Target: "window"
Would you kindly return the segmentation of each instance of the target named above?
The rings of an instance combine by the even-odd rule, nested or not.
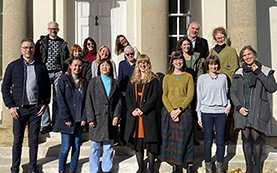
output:
[[[174,51],[178,40],[186,35],[189,23],[190,23],[191,17],[191,0],[170,0],[168,1],[169,7],[169,54],[171,54],[173,50]]]

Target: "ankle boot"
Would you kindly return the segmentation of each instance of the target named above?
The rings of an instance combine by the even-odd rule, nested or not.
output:
[[[178,165],[174,164],[173,166],[172,173],[178,173],[179,169],[178,171]]]
[[[193,165],[191,164],[187,166],[187,173],[193,173]]]
[[[205,162],[205,167],[206,173],[212,173],[212,163],[210,162]]]
[[[256,164],[254,164],[253,167],[252,173],[260,173],[261,172],[260,169],[260,165]]]
[[[253,167],[252,162],[251,164],[247,164],[246,167],[246,172],[244,173],[253,173]]]
[[[224,173],[223,168],[223,163],[217,162],[216,167],[216,173]]]

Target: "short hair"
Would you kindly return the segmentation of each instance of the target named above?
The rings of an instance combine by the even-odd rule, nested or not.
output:
[[[100,68],[101,64],[104,64],[102,63],[107,62],[110,66],[110,71],[108,76],[113,77],[113,67],[112,62],[108,59],[102,59],[99,63],[98,67],[97,74],[99,77],[101,75]]]
[[[28,37],[30,38],[26,38],[22,39],[21,44],[21,46],[23,42],[29,42],[33,44],[34,46],[35,44],[32,38]]]
[[[215,36],[216,38],[216,34],[220,33],[224,35],[226,39],[227,35],[227,32],[225,28],[223,27],[218,27],[214,29],[212,35],[215,41],[216,40]]]
[[[130,45],[129,45],[124,48],[124,52],[125,54],[127,50],[130,49],[134,51],[134,48]]]
[[[188,28],[190,28],[192,24],[197,24],[199,27],[199,31],[201,29],[201,25],[196,21],[194,21],[190,23]]]
[[[210,54],[212,55],[209,55],[206,59],[204,63],[204,71],[207,72],[208,72],[209,68],[209,64],[214,64],[212,63],[217,64],[218,64],[218,69],[216,70],[220,70],[221,67],[219,58],[215,55],[214,54]]]
[[[77,44],[74,44],[71,48],[70,53],[70,57],[74,57],[73,56],[75,50],[79,51],[80,49],[81,53],[81,57],[85,56],[84,55],[82,48]]]
[[[53,25],[54,23],[56,27],[59,28],[59,24],[55,21],[50,21],[47,26],[48,26],[52,23]]]
[[[90,41],[91,41],[94,46],[93,54],[96,55],[97,51],[97,47],[96,43],[94,39],[90,37],[89,37],[85,39],[83,45],[83,49],[84,55],[85,57],[88,53],[87,42]]]
[[[186,66],[185,60],[182,52],[176,51],[177,52],[173,52],[171,55],[171,58],[169,63],[169,67],[167,72],[169,73],[167,74],[171,74],[173,73],[175,68],[173,64],[172,64],[175,59],[182,59],[183,61],[183,65],[182,70],[183,72],[186,71],[187,67]]]
[[[244,46],[241,50],[239,56],[239,58],[240,62],[244,62],[243,59],[243,54],[246,49],[250,50],[250,52],[251,50],[254,55],[255,60],[259,59],[258,58],[258,54],[256,50],[250,45],[246,45],[248,46]]]
[[[189,55],[193,55],[194,54],[193,47],[191,40],[187,37],[184,37],[180,39],[177,43],[175,51],[177,51],[182,52],[182,48],[181,47],[184,41],[188,41],[190,45],[190,48],[188,52]]]

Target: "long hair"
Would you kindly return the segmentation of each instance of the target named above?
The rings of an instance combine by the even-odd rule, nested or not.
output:
[[[96,60],[96,66],[98,66],[101,60],[100,53],[103,48],[107,48],[109,53],[109,55],[107,59],[108,59],[112,62],[111,56],[111,52],[109,48],[107,47],[109,46],[104,45],[100,47],[97,53]]]
[[[120,40],[120,37],[124,37],[126,39],[127,43],[127,45],[129,45],[129,41],[127,39],[124,35],[119,35],[116,37],[115,44],[115,53],[117,56],[124,52],[124,48],[126,48],[121,44]]]
[[[175,68],[173,64],[173,61],[176,59],[182,59],[183,61],[183,65],[181,70],[184,72],[184,70],[185,72],[187,68],[186,65],[185,60],[182,52],[176,51],[177,52],[173,52],[171,55],[171,58],[169,63],[169,67],[167,71],[168,74],[172,74],[174,72]]]
[[[80,51],[81,51],[81,57],[85,56],[84,55],[82,48],[77,44],[74,44],[71,48],[70,53],[70,57],[74,57],[74,55],[73,55],[75,50]]]
[[[69,77],[71,83],[74,87],[75,88],[81,88],[82,85],[82,81],[85,80],[86,80],[84,76],[83,75],[83,68],[78,75],[79,81],[77,86],[72,76],[71,69],[68,65],[68,71],[67,69]],[[74,60],[78,60],[82,62],[82,66],[83,65],[82,58],[80,57],[73,57],[70,59],[70,63],[68,64],[72,65],[72,63]]]
[[[87,55],[89,50],[88,51],[87,45],[88,41],[91,41],[94,46],[93,54],[96,55],[97,51],[97,46],[95,40],[90,37],[89,37],[85,39],[83,45],[84,56],[86,56]]]
[[[138,58],[136,62],[135,68],[131,79],[131,83],[136,83],[134,82],[141,83],[147,83],[151,81],[155,78],[157,78],[157,76],[153,73],[151,69],[151,65],[150,58],[145,54],[141,54]],[[145,73],[145,78],[143,79],[141,79],[141,73],[139,67],[139,63],[141,62],[143,61],[147,62],[147,65]]]
[[[100,68],[101,64],[104,64],[102,63],[107,62],[110,66],[110,71],[108,76],[113,77],[113,69],[112,62],[108,59],[104,59],[100,60],[98,67],[97,74],[99,77],[101,75]]]
[[[177,43],[175,51],[183,52],[182,48],[181,47],[184,41],[188,41],[190,45],[190,48],[188,52],[186,52],[190,55],[193,55],[194,54],[193,47],[191,40],[187,37],[184,37],[180,39]]]

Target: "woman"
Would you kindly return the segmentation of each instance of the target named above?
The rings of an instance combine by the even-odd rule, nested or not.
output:
[[[147,173],[154,173],[154,164],[155,156],[158,150],[158,124],[156,108],[156,104],[159,94],[160,88],[158,78],[151,70],[151,64],[150,60],[148,56],[142,53],[137,59],[135,68],[126,92],[126,96],[127,110],[126,118],[125,141],[131,144],[131,148],[135,150],[138,164],[139,168],[137,173],[142,173],[143,169],[144,149],[147,149],[147,153],[149,162],[149,167]]]
[[[181,165],[186,162],[188,165],[187,172],[192,172],[193,152],[193,119],[190,108],[190,104],[193,98],[194,92],[194,84],[193,77],[189,73],[185,72],[186,70],[185,60],[181,52],[175,52],[172,56],[169,65],[168,74],[164,77],[163,82],[163,93],[162,98],[164,106],[165,106],[162,110],[161,129],[162,127],[162,141],[161,154],[160,158],[162,161],[166,161],[173,164],[173,173],[178,173],[178,165]]]
[[[209,55],[205,61],[204,67],[206,74],[200,75],[197,81],[197,105],[196,109],[198,116],[198,122],[200,126],[204,128],[204,154],[206,169],[206,173],[212,173],[211,154],[211,148],[213,141],[213,126],[215,125],[216,136],[215,134],[217,149],[216,153],[217,159],[217,173],[223,173],[223,168],[225,148],[224,139],[224,134],[227,117],[230,111],[231,106],[230,101],[227,97],[228,91],[228,84],[226,75],[217,73],[218,70],[220,70],[221,66],[218,56],[211,54],[213,55]]]
[[[85,58],[90,62],[90,66],[95,59],[96,59],[97,47],[96,42],[90,37],[89,37],[84,40],[83,49]]]
[[[230,91],[230,96],[235,108],[234,117],[234,123],[235,129],[240,129],[242,134],[243,148],[246,164],[246,173],[256,172],[260,172],[260,168],[262,151],[262,144],[261,137],[262,133],[270,134],[272,125],[272,116],[269,101],[268,94],[276,91],[277,87],[274,77],[274,70],[271,69],[261,64],[257,59],[257,53],[250,45],[242,48],[240,52],[240,59],[242,62],[242,66],[236,70],[234,74],[234,79]],[[254,159],[254,166],[252,163],[252,156]]]
[[[57,99],[59,110],[59,114],[57,115],[56,122],[54,126],[54,131],[61,132],[61,148],[59,156],[59,173],[65,173],[66,164],[68,153],[72,146],[70,168],[70,173],[75,173],[77,166],[81,143],[83,128],[86,123],[86,117],[84,108],[85,106],[85,96],[87,88],[87,84],[86,80],[82,75],[82,59],[78,57],[75,57],[70,60],[68,71],[68,75],[61,75],[61,79],[60,77],[57,90]]]
[[[119,61],[125,60],[124,54],[124,50],[126,46],[130,45],[130,44],[127,39],[124,35],[119,35],[116,37],[115,44],[115,51],[114,51],[117,57],[114,60],[117,65],[121,62]],[[135,59],[137,59],[139,57],[140,53],[135,46],[131,46],[134,48],[135,55]]]
[[[87,121],[89,124],[89,139],[91,140],[90,157],[89,156],[90,173],[99,173],[100,157],[100,153],[101,143],[103,144],[102,167],[102,172],[111,172],[113,167],[113,153],[114,139],[116,139],[118,135],[118,129],[117,124],[120,117],[121,111],[121,105],[119,85],[116,79],[113,78],[113,68],[112,64],[110,60],[106,58],[100,61],[98,67],[98,76],[91,79],[89,83],[88,88],[86,100],[86,109]]]
[[[96,60],[94,61],[93,62],[91,66],[92,76],[92,78],[97,76],[98,74],[98,67],[101,60],[105,59],[109,59],[112,64],[113,74],[113,76],[116,80],[117,78],[117,76],[115,64],[112,60],[111,58],[111,54],[110,50],[107,46],[103,45],[105,46],[100,47],[99,51],[98,49]]]
[[[70,65],[70,59],[71,61],[72,57],[80,57],[82,60],[82,67],[83,75],[87,80],[88,82],[91,78],[91,69],[89,61],[86,61],[88,60],[84,58],[83,50],[82,49],[78,44],[74,44],[71,48],[70,52],[70,56],[66,61],[65,59],[64,65],[64,69],[67,70],[68,68],[69,63]]]

